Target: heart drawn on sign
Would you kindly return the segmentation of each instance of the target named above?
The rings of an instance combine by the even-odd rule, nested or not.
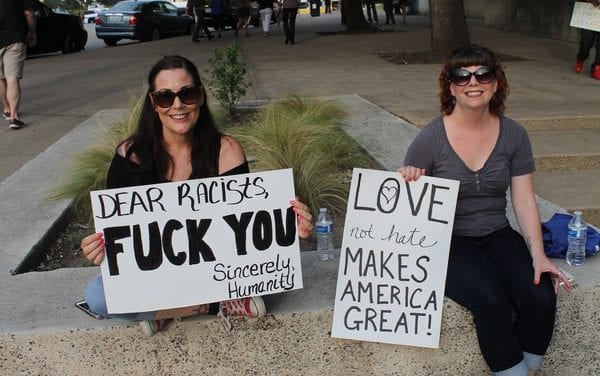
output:
[[[387,186],[387,181],[380,189],[381,194],[385,199],[387,204],[389,205],[391,201],[397,200],[397,195],[398,197],[399,191],[398,186],[394,185],[395,186]],[[390,182],[390,184],[394,184],[392,183]]]

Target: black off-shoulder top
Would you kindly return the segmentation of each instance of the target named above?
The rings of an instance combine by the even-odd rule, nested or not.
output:
[[[139,171],[139,165],[132,161],[117,153],[115,153],[108,171],[106,186],[107,189],[128,187],[134,186],[143,185]],[[227,176],[248,173],[249,171],[247,160],[242,163],[218,176]]]

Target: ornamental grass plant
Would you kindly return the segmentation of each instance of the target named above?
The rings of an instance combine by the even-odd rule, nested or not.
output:
[[[366,153],[348,136],[339,128],[347,114],[338,104],[331,100],[293,97],[270,103],[261,110],[256,121],[248,126],[232,128],[228,130],[243,146],[251,162],[251,170],[258,171],[288,168],[293,168],[295,192],[310,208],[313,214],[319,213],[319,207],[326,207],[335,214],[345,213],[351,175],[351,168],[356,167],[374,167],[374,163]]]
[[[66,172],[64,179],[52,190],[51,199],[59,199],[68,198],[73,199],[72,208],[74,217],[81,221],[91,222],[91,212],[90,191],[105,189],[107,172],[117,147],[122,142],[133,134],[136,128],[143,102],[143,95],[129,107],[126,116],[116,118],[113,124],[108,127],[105,132],[97,138],[97,143],[85,149],[74,158]]]

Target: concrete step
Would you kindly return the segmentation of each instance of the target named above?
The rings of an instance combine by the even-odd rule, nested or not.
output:
[[[582,129],[538,131],[529,131],[529,136],[532,144],[537,170],[541,172],[589,170],[600,169],[600,127],[597,129]]]
[[[544,118],[522,119],[517,119],[529,132],[533,131],[568,130],[600,130],[600,116],[578,116],[576,117],[566,117]]]
[[[600,226],[600,169],[598,170],[538,172],[534,173],[535,189],[537,194],[541,197],[556,204],[569,211],[578,210],[583,210],[585,221],[596,226]]]

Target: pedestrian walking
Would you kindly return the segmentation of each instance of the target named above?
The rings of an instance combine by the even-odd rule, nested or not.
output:
[[[285,44],[295,44],[295,25],[299,7],[299,0],[283,0],[283,25],[285,36]]]
[[[386,18],[385,25],[394,24],[395,24],[395,21],[393,11],[393,0],[383,0],[383,6]]]
[[[35,46],[37,40],[36,31],[36,18],[29,0],[0,0],[0,97],[3,106],[2,114],[9,122],[9,129],[21,129],[26,124],[19,118],[19,108],[21,96],[20,80],[23,76],[27,46]]]
[[[222,32],[224,29],[224,20],[225,14],[231,11],[231,5],[229,0],[210,0],[209,6],[211,9],[211,13],[213,21],[213,26],[215,30],[217,37],[222,37]]]
[[[264,36],[270,36],[270,30],[271,18],[273,14],[273,0],[258,0],[259,12],[261,20],[263,32]]]
[[[368,22],[378,24],[378,17],[377,13],[375,0],[366,0],[365,2],[366,6]]]
[[[188,14],[193,15],[194,21],[194,29],[192,35],[192,42],[199,42],[199,34],[202,30],[210,41],[213,37],[204,21],[205,15],[206,14],[205,10],[206,4],[205,0],[188,0],[187,4]]]
[[[248,25],[251,12],[251,8],[250,4],[248,0],[233,0],[232,4],[234,13],[236,18],[236,23],[235,36],[239,36],[239,31],[243,29],[246,37],[250,36],[248,29]]]

